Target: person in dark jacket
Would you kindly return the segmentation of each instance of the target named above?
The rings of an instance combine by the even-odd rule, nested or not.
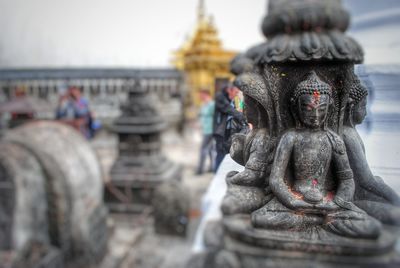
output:
[[[216,172],[225,155],[229,153],[230,142],[229,142],[232,135],[235,134],[238,127],[243,127],[247,126],[246,120],[244,115],[240,112],[235,109],[234,99],[239,92],[239,88],[232,86],[227,86],[216,94],[215,101],[215,108],[213,124],[213,130],[214,136],[216,143],[216,148],[217,154],[214,168]]]

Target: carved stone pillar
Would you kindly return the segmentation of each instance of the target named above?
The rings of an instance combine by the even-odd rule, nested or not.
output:
[[[180,180],[181,176],[181,168],[167,159],[161,151],[161,141],[160,137],[161,133],[166,127],[166,123],[157,109],[157,98],[145,92],[145,89],[137,82],[134,87],[129,88],[128,99],[126,104],[122,105],[122,115],[114,122],[113,129],[119,136],[119,156],[111,170],[111,181],[106,187],[105,199],[110,209],[114,211],[133,212],[140,212],[150,205],[152,200],[155,188],[161,184],[170,180]]]
[[[365,118],[367,89],[363,87],[354,72],[354,64],[363,62],[363,52],[361,46],[353,39],[345,35],[349,22],[349,15],[338,0],[270,0],[268,14],[262,23],[262,30],[268,41],[252,48],[233,60],[231,69],[237,76],[235,83],[244,93],[247,119],[254,127],[249,134],[236,136],[232,144],[231,157],[246,168],[241,173],[229,173],[226,179],[228,188],[221,207],[224,215],[222,221],[206,231],[206,237],[218,237],[218,242],[201,255],[193,258],[188,267],[334,267],[343,265],[347,267],[396,267],[400,265],[400,255],[394,247],[398,238],[393,232],[400,224],[400,198],[384,181],[371,173],[365,155],[363,143],[355,128]]]

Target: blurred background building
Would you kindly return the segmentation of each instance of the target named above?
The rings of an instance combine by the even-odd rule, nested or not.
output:
[[[400,17],[400,2],[395,0],[373,1],[367,2],[360,0],[344,0],[343,3],[348,8],[352,15],[351,26],[349,34],[362,44],[365,50],[365,64],[369,65],[378,64],[383,64],[387,65],[392,64],[400,64],[400,37],[399,33]]]
[[[60,98],[70,86],[76,86],[80,88],[84,97],[89,100],[91,109],[97,118],[101,120],[104,124],[109,125],[116,117],[120,115],[120,105],[127,99],[128,89],[133,86],[135,82],[140,82],[147,91],[154,94],[160,99],[164,118],[172,124],[177,124],[180,119],[180,113],[182,101],[182,93],[184,89],[184,78],[182,73],[171,68],[155,69],[139,69],[127,68],[123,69],[113,68],[55,68],[41,69],[35,68],[27,69],[0,69],[0,87],[3,99],[17,101],[18,94],[23,94],[37,100],[31,100],[37,103],[40,98],[42,105],[47,106],[47,109],[33,112],[35,119],[54,119],[57,105]],[[12,113],[18,111],[7,110]],[[7,112],[4,108],[2,112]]]
[[[197,12],[197,22],[193,34],[188,38],[184,44],[175,54],[175,58],[173,62],[176,68],[185,72],[187,76],[187,83],[189,90],[189,95],[190,103],[198,107],[201,103],[199,90],[209,90],[213,96],[215,91],[220,90],[222,86],[228,83],[234,78],[229,69],[229,64],[232,59],[237,53],[229,50],[225,50],[218,34],[214,21],[213,16],[207,16],[205,10],[204,0],[201,0]]]

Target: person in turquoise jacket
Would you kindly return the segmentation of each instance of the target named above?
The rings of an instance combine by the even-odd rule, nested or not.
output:
[[[213,119],[214,115],[215,105],[214,101],[212,100],[210,92],[207,90],[200,90],[200,97],[203,103],[203,104],[200,110],[199,117],[200,122],[202,131],[202,142],[200,150],[200,155],[199,162],[196,174],[200,175],[204,172],[204,168],[207,157],[209,157],[210,161],[210,166],[208,171],[213,171],[214,158],[215,152],[214,148],[213,131]]]

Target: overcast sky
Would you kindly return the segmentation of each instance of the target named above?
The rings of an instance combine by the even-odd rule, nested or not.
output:
[[[182,45],[186,37],[192,33],[196,22],[196,11],[199,0],[0,0],[0,68],[29,67],[169,67],[172,53]],[[219,34],[226,48],[242,52],[251,46],[264,41],[260,28],[261,21],[266,12],[267,0],[205,0],[207,14],[213,15]],[[366,63],[400,63],[400,42],[399,23],[388,26],[386,25],[351,34],[365,47]],[[387,17],[384,12],[393,12],[400,16],[400,0],[385,0],[373,1],[374,5],[368,4],[363,0],[344,0],[355,15],[379,11],[382,18]]]
[[[198,0],[0,0],[0,67],[59,66],[94,66],[159,67],[169,66],[172,52],[183,44],[185,37],[191,33],[195,25]],[[260,24],[266,10],[266,0],[206,0],[206,12],[214,16],[215,23],[226,48],[237,50],[244,50],[248,47],[263,40],[260,29]]]

